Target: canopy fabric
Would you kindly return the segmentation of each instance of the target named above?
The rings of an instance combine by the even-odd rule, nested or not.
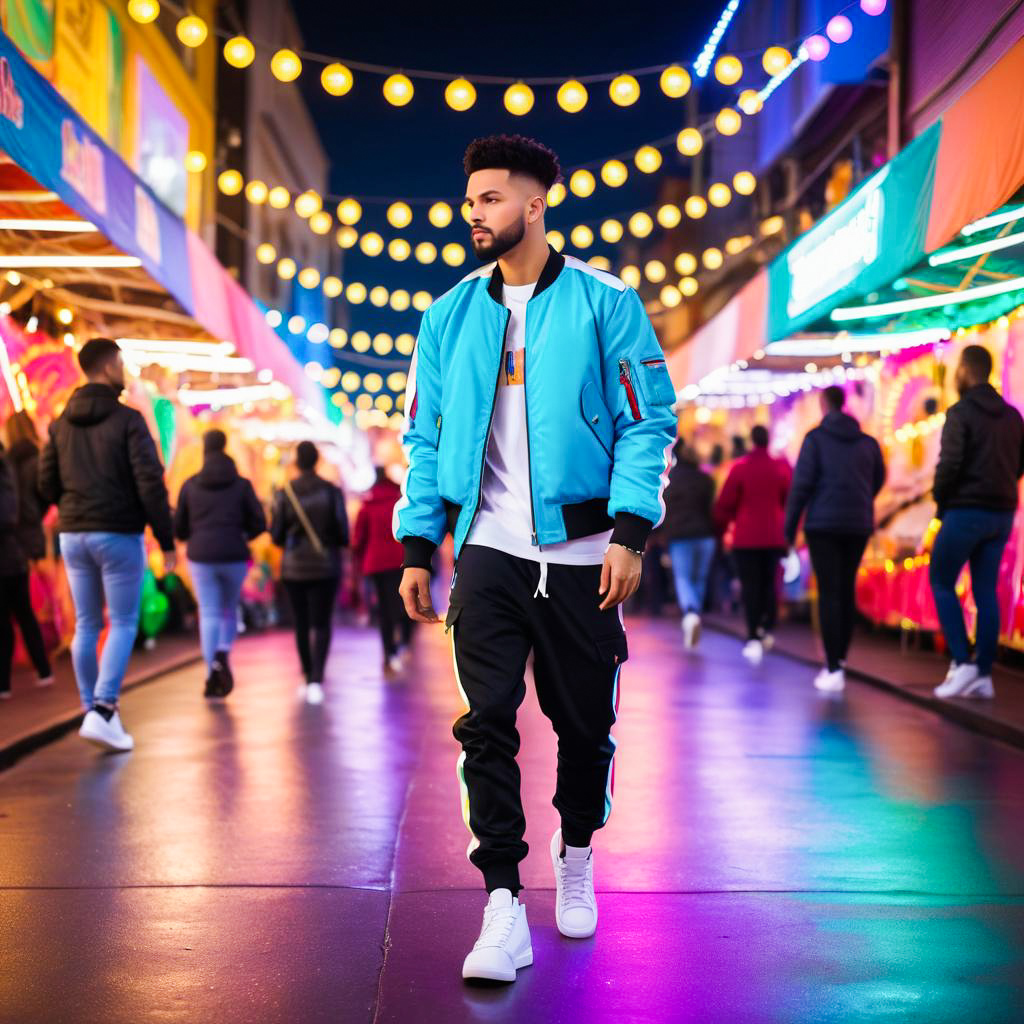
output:
[[[1,209],[6,216],[70,218],[74,213],[96,225],[100,234],[122,253],[139,259],[145,272],[204,330],[216,338],[233,342],[239,354],[250,357],[260,368],[268,368],[298,396],[323,409],[323,391],[303,374],[286,343],[269,327],[257,306],[197,236],[187,230],[184,224],[22,56],[9,38],[0,30],[0,147],[14,163],[4,168],[3,180],[56,194],[41,203],[4,199]]]

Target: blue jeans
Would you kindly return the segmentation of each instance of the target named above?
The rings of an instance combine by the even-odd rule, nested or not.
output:
[[[239,599],[242,587],[248,572],[248,562],[210,563],[199,563],[190,561],[189,566],[191,577],[195,586],[199,610],[200,636],[202,650],[208,669],[212,670],[214,658],[218,651],[230,652],[236,636]]]
[[[958,664],[969,661],[968,640],[960,603],[955,589],[961,570],[969,561],[973,596],[977,610],[975,657],[980,675],[990,675],[997,650],[1000,625],[997,591],[998,574],[1002,556],[1014,522],[1015,512],[982,508],[955,508],[946,511],[932,551],[930,566],[930,581],[939,620],[953,659]]]
[[[683,613],[693,612],[700,613],[703,608],[710,569],[716,546],[715,537],[704,537],[671,541],[668,546],[670,556],[672,563],[678,604]]]
[[[142,535],[106,532],[61,533],[60,550],[64,561],[76,615],[75,632],[71,647],[72,661],[83,707],[90,708],[98,701],[112,704],[117,702],[138,629],[142,582],[146,562]],[[101,658],[97,659],[97,645],[104,623],[104,602],[108,608],[110,628]]]

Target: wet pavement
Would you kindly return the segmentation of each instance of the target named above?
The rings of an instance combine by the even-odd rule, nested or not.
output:
[[[328,674],[328,701],[317,709],[295,700],[295,659],[287,636],[246,637],[235,657],[238,687],[225,707],[204,707],[198,666],[129,692],[122,710],[138,746],[131,756],[103,757],[70,735],[0,773],[0,1021],[21,1024],[115,1022],[567,1022],[847,1022],[851,1021],[1010,1022],[1024,1020],[1024,752],[979,735],[869,685],[851,683],[843,699],[822,699],[811,689],[812,668],[773,654],[756,670],[740,661],[735,639],[708,633],[699,652],[684,654],[673,623],[629,621],[631,660],[623,670],[614,812],[595,844],[601,923],[594,939],[573,942],[556,933],[547,842],[558,821],[551,805],[555,742],[531,695],[522,714],[524,792],[531,852],[523,872],[536,961],[511,988],[471,988],[460,980],[460,962],[477,934],[483,903],[477,875],[466,859],[450,725],[461,711],[441,630],[423,629],[406,679],[382,681],[376,636],[368,630],[339,629]]]

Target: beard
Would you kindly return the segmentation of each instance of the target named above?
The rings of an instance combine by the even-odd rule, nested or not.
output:
[[[521,242],[525,235],[525,221],[519,220],[496,235],[492,233],[490,237],[479,240],[471,239],[475,254],[481,262],[486,263],[499,259]]]

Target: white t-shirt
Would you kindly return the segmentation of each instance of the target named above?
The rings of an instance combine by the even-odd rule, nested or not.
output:
[[[533,531],[526,420],[526,404],[524,383],[525,327],[527,304],[535,289],[535,284],[503,287],[503,302],[511,312],[485,463],[481,504],[466,543],[490,547],[520,558],[561,564],[586,565],[602,563],[612,531],[551,545],[536,546],[531,543]]]

